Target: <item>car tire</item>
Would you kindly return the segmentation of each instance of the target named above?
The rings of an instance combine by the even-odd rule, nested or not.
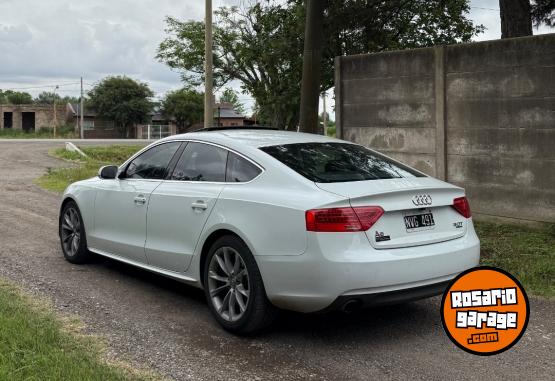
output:
[[[203,276],[205,293],[208,304],[212,313],[221,326],[229,332],[240,335],[247,335],[257,333],[267,328],[276,320],[277,310],[268,300],[261,275],[253,255],[245,243],[238,237],[229,235],[221,237],[212,245],[204,262],[204,272]]]
[[[66,260],[71,263],[76,264],[81,264],[85,263],[90,259],[91,255],[87,247],[86,234],[82,216],[78,207],[74,201],[69,201],[62,208],[59,219],[59,234],[62,251]]]

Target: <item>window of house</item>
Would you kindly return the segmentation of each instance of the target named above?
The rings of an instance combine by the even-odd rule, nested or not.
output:
[[[94,130],[94,120],[84,120],[83,122],[83,126],[84,130]]]

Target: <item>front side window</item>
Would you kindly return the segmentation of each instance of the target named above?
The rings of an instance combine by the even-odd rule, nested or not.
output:
[[[132,161],[128,166],[125,173],[125,178],[138,179],[165,179],[167,175],[167,168],[172,158],[181,145],[181,142],[172,142],[156,146],[143,153]]]
[[[261,172],[260,168],[259,168],[247,160],[231,152],[230,152],[228,156],[227,168],[226,175],[226,182],[248,182],[252,180],[260,174]]]
[[[206,144],[192,142],[187,145],[172,174],[171,180],[184,181],[215,182],[225,182],[226,172],[226,166],[228,151],[218,147]]]
[[[329,183],[416,177],[424,177],[426,176],[404,165],[395,162],[375,152],[358,145],[343,143],[301,143],[286,145],[263,147],[262,150],[308,179],[318,183]]]

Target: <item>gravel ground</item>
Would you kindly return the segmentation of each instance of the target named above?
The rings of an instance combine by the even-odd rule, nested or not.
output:
[[[90,332],[106,338],[110,348],[109,356],[129,361],[137,366],[147,367],[171,379],[184,380],[262,380],[271,379],[292,380],[308,379],[321,380],[414,379],[520,380],[524,379],[555,380],[555,301],[531,298],[531,317],[527,332],[520,342],[507,353],[491,357],[472,356],[456,348],[444,334],[439,314],[439,298],[398,306],[375,309],[351,315],[308,316],[290,313],[285,315],[271,332],[257,338],[238,338],[223,332],[211,317],[202,292],[165,278],[106,259],[98,258],[91,265],[75,266],[63,261],[57,237],[57,216],[60,196],[40,189],[32,181],[47,169],[68,164],[47,156],[48,149],[63,146],[63,142],[0,141],[0,276],[21,285],[31,292],[51,300],[58,312],[78,315],[86,324]]]

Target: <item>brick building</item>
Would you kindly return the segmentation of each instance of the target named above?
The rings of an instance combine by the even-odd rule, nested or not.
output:
[[[5,129],[23,130],[27,132],[34,132],[44,128],[49,128],[58,127],[66,124],[71,121],[71,115],[69,111],[68,106],[64,104],[56,105],[56,108],[52,105],[33,105],[35,104],[25,105],[0,104],[0,130]]]

